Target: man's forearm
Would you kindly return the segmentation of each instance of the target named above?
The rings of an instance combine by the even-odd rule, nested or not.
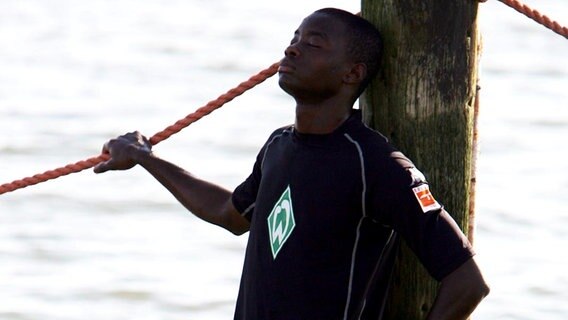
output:
[[[136,151],[133,160],[144,168],[155,178],[184,206],[194,214],[200,218],[211,223],[218,225],[236,234],[242,234],[248,230],[248,224],[246,220],[240,216],[232,204],[231,199],[231,192],[215,184],[196,178],[192,174],[173,164],[156,156],[152,152]]]
[[[477,265],[474,259],[472,258],[442,280],[436,299],[427,318],[429,320],[466,320],[482,300],[489,292],[489,287],[485,282]]]

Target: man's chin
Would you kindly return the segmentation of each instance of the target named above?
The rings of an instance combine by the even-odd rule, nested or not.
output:
[[[294,96],[294,91],[295,93],[294,86],[288,81],[291,79],[287,79],[287,75],[285,74],[280,74],[278,83],[281,89],[288,94],[292,96]]]

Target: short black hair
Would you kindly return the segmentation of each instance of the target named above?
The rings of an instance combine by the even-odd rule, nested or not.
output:
[[[361,17],[344,10],[335,8],[324,8],[313,12],[331,16],[344,24],[348,31],[349,38],[347,53],[357,63],[364,63],[367,68],[367,74],[360,85],[357,97],[362,93],[367,86],[379,71],[383,48],[383,42],[381,34],[373,24]]]

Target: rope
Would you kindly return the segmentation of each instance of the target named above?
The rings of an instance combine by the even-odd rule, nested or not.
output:
[[[561,25],[557,22],[542,14],[540,12],[529,7],[516,0],[498,0],[500,1],[528,17],[550,29],[556,33],[568,39],[568,28]]]
[[[214,100],[199,108],[194,112],[179,120],[165,129],[155,134],[149,139],[151,144],[155,145],[166,139],[219,108],[228,102],[239,96],[274,75],[277,71],[280,62],[277,62],[241,83],[236,87],[231,89]],[[109,155],[104,154],[103,154],[61,167],[8,183],[0,185],[0,195],[9,192],[50,180],[73,173],[79,172],[92,167],[100,163],[109,159]]]
[[[276,73],[279,63],[277,62],[230,90],[220,96],[216,99],[209,102],[204,106],[161,131],[153,135],[150,139],[150,144],[155,145],[166,139],[219,108],[228,102],[241,95],[255,86],[261,83]],[[109,155],[101,154],[99,156],[93,157],[55,169],[0,185],[0,195],[9,192],[50,180],[73,173],[79,172],[92,167],[100,163],[109,159]],[[557,22],[516,0],[498,0],[519,12],[550,29],[560,35],[568,39],[568,28],[562,26]],[[480,2],[485,2],[488,0],[477,0]]]

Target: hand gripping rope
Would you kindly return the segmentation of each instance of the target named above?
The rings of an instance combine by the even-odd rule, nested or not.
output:
[[[209,102],[184,118],[179,120],[162,131],[155,134],[149,139],[151,144],[155,145],[177,133],[191,124],[199,120],[230,101],[274,75],[277,71],[280,62],[276,62],[266,69],[261,71],[257,74],[221,95],[216,99]],[[92,167],[100,163],[109,159],[109,155],[104,154],[97,156],[58,168],[8,183],[0,185],[0,195],[9,192],[50,180],[73,173],[79,172]]]
[[[174,124],[155,134],[150,139],[150,144],[155,145],[166,139],[219,108],[236,97],[241,95],[245,92],[264,81],[276,73],[279,63],[278,61],[266,69],[261,71],[247,80],[241,83],[235,88],[231,89],[184,118],[179,120]],[[100,163],[109,159],[109,155],[101,154],[84,160],[55,169],[0,185],[0,195],[19,189],[23,188],[73,173],[79,172],[92,167]],[[557,22],[540,13],[539,11],[532,9],[516,0],[498,0],[537,22],[568,39],[568,28],[562,26]],[[486,2],[486,0],[477,0],[480,2]]]

